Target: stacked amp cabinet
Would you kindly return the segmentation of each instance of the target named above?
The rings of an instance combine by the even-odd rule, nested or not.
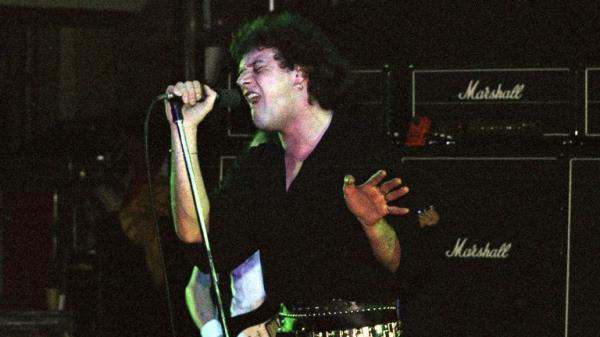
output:
[[[426,270],[423,275],[408,286],[405,304],[407,336],[447,337],[452,336],[486,337],[491,336],[563,336],[565,322],[567,251],[567,209],[568,191],[567,162],[550,157],[404,157],[404,174],[412,192],[424,195],[438,210],[442,219],[436,228],[429,229],[420,248]]]
[[[585,95],[584,118],[584,135],[587,137],[600,137],[600,68],[585,68],[585,85],[584,89]]]
[[[450,337],[455,336],[481,337],[526,336],[569,337],[595,336],[599,335],[600,273],[595,263],[600,257],[598,220],[600,216],[600,149],[592,139],[599,130],[598,120],[600,68],[590,68],[580,71],[564,68],[524,68],[520,69],[435,69],[413,70],[411,76],[412,83],[411,118],[430,118],[431,126],[428,144],[411,152],[402,159],[405,179],[412,192],[422,195],[439,210],[441,221],[435,228],[426,229],[418,252],[422,259],[422,272],[408,284],[403,299],[406,336]]]
[[[588,157],[571,159],[569,163],[569,234],[569,277],[567,287],[568,293],[567,314],[569,321],[567,327],[567,336],[578,337],[599,335],[600,329],[600,281],[600,269],[597,263],[600,257],[600,246],[598,242],[600,238],[600,156],[593,158]]]
[[[449,143],[481,149],[485,146],[497,145],[522,147],[528,144],[536,145],[558,143],[565,138],[572,136],[573,132],[578,129],[577,111],[578,97],[576,72],[568,68],[506,68],[498,69],[489,68],[485,69],[433,69],[413,70],[411,76],[411,118],[428,117],[432,122],[431,138],[434,142]]]

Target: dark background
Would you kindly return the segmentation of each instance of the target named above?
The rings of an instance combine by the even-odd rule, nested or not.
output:
[[[41,310],[45,307],[44,288],[71,284],[68,308],[77,310],[80,335],[144,335],[167,336],[169,332],[164,288],[154,286],[145,264],[143,247],[130,241],[122,231],[116,212],[98,199],[97,188],[103,185],[125,200],[143,181],[143,167],[140,163],[143,118],[153,97],[165,91],[166,86],[193,74],[202,78],[205,60],[202,53],[207,45],[226,48],[231,32],[244,21],[268,12],[268,1],[213,1],[210,12],[211,26],[206,28],[201,2],[148,0],[129,8],[116,5],[97,8],[0,2],[0,145],[2,156],[0,191],[2,237],[1,308],[13,310]],[[320,25],[357,69],[381,69],[387,64],[396,78],[390,109],[392,125],[383,126],[404,135],[410,115],[409,86],[411,68],[502,68],[563,67],[573,69],[581,78],[584,68],[600,65],[598,6],[595,1],[534,2],[530,1],[333,1],[286,1],[275,1],[275,8],[301,12]],[[183,305],[182,292],[189,274],[190,261],[182,257],[188,250],[175,240],[169,219],[164,219],[161,229],[173,294],[176,330],[180,336],[196,334]],[[205,126],[212,150],[203,157],[210,186],[218,184],[220,156],[237,154],[248,140],[248,136],[228,136],[227,126],[245,118],[236,116],[234,121],[224,112],[210,117]],[[68,256],[67,266],[89,265],[91,269],[71,268],[69,273],[57,274],[51,241],[53,231],[70,232],[76,223],[83,233],[92,233],[93,241],[76,247],[70,236],[62,237],[63,250],[75,252]],[[170,144],[161,108],[157,107],[152,115],[150,138],[154,168],[159,168]],[[216,64],[219,75],[212,80],[217,87],[225,87],[232,64],[225,57]],[[52,216],[52,194],[59,194],[58,226]],[[475,150],[488,156],[499,155],[492,147]],[[533,144],[530,153],[547,152],[543,145]],[[196,26],[192,29],[186,13],[195,13]],[[437,311],[420,307],[413,312],[428,314]],[[587,147],[586,155],[598,155],[594,147]],[[581,101],[581,88],[576,88],[575,98]],[[551,151],[558,158],[569,151]],[[566,196],[557,206],[567,208]],[[582,104],[576,104],[577,114],[581,114]],[[560,191],[568,194],[566,182]],[[427,303],[417,296],[415,303]],[[194,38],[185,37],[192,30]]]

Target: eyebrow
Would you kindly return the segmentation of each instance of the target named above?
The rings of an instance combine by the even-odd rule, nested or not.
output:
[[[243,72],[244,68],[251,67],[249,68],[254,68],[257,64],[260,65],[259,63],[261,63],[263,64],[267,62],[261,58],[257,58],[257,59],[250,63],[243,66],[238,69],[238,77]]]

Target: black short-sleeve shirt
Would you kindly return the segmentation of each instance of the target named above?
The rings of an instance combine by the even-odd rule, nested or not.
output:
[[[344,175],[353,174],[359,185],[380,169],[389,170],[388,177],[393,177],[400,165],[400,156],[382,136],[353,124],[343,113],[335,113],[330,126],[315,149],[304,162],[300,171],[288,190],[285,189],[284,151],[279,144],[267,143],[251,149],[238,162],[224,188],[211,198],[210,227],[209,235],[216,266],[222,271],[231,270],[256,250],[260,249],[266,294],[268,299],[277,303],[304,302],[316,302],[338,298],[349,300],[371,302],[394,299],[397,279],[376,260],[360,224],[345,205],[342,190]],[[401,226],[409,218],[391,217],[387,220],[395,226]]]

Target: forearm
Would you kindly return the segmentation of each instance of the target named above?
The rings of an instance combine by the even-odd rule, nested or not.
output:
[[[399,266],[401,258],[401,249],[399,241],[395,231],[387,221],[383,218],[372,226],[363,225],[363,228],[367,237],[373,253],[376,259],[387,269],[392,272],[395,272]]]
[[[172,133],[171,174],[171,206],[177,235],[183,242],[200,242],[202,238],[196,213],[194,203],[192,192],[184,160],[183,150],[179,141],[178,132],[175,126],[172,126],[171,135]],[[198,158],[196,136],[196,128],[191,129],[185,129],[186,138],[191,155],[191,161],[194,172],[194,176],[204,219],[208,227],[209,202],[204,183]]]

